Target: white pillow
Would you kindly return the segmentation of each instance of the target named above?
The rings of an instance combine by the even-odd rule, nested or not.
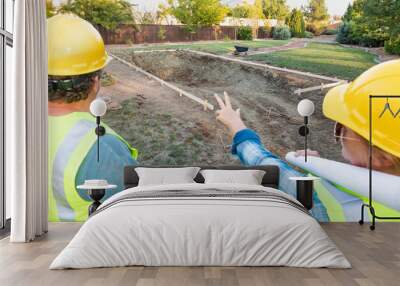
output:
[[[194,180],[200,169],[201,168],[195,167],[173,168],[149,168],[139,167],[134,169],[139,177],[138,186],[161,185],[172,184],[176,184],[195,183]]]
[[[261,185],[264,176],[266,172],[261,170],[213,170],[203,170],[199,173],[201,173],[205,180],[205,184],[216,183],[229,183],[238,184],[257,185]]]

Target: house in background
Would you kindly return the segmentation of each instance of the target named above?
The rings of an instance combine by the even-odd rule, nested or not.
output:
[[[263,27],[265,26],[274,27],[276,26],[282,22],[275,19],[260,19],[242,18],[226,17],[223,22],[220,23],[221,26],[254,26]]]

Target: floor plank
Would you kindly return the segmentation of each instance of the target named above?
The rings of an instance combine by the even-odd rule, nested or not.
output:
[[[80,228],[81,224],[77,223],[50,223],[50,233],[29,244],[10,244],[8,238],[0,240],[0,286],[15,286],[20,285],[39,286],[54,285],[61,286],[82,285],[86,286],[97,285],[174,286],[188,285],[199,286],[215,286],[220,285],[235,286],[298,285],[311,286],[324,285],[369,286],[373,285],[382,286],[400,285],[400,280],[397,275],[400,271],[400,223],[381,223],[377,225],[377,231],[371,232],[367,225],[361,226],[355,223],[328,223],[322,225],[331,238],[345,254],[352,264],[353,268],[348,270],[336,269],[313,269],[274,267],[134,267],[99,269],[50,271],[48,268],[51,262]]]

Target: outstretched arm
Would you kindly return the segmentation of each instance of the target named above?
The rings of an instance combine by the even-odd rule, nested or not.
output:
[[[240,109],[233,110],[230,98],[226,92],[224,92],[224,100],[215,94],[215,97],[221,110],[216,111],[217,116],[217,120],[227,127],[231,135],[233,140],[232,153],[238,156],[244,165],[259,165],[266,162],[267,158],[270,164],[277,160],[284,164],[287,164],[264,147],[257,133],[250,129],[248,129],[241,118]],[[320,156],[317,151],[308,150],[308,154],[311,156]],[[296,156],[304,156],[304,150],[296,151]]]
[[[290,177],[304,176],[304,175],[295,170],[283,160],[278,157],[264,147],[258,134],[254,131],[246,127],[241,118],[239,109],[235,110],[232,107],[229,96],[224,92],[225,102],[218,95],[214,95],[221,109],[217,111],[217,119],[228,128],[233,138],[232,150],[232,154],[237,155],[243,165],[277,165],[280,169],[280,178],[279,189],[284,192],[293,196],[296,197],[296,186],[294,181],[289,180]],[[314,194],[314,206],[311,212],[319,221],[329,221],[326,209],[322,204],[315,192]]]

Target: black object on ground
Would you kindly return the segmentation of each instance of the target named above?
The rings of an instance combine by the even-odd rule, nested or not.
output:
[[[246,56],[249,49],[248,47],[240,46],[236,46],[235,44],[234,48],[235,46],[235,51],[234,53],[235,55],[246,54]]]

